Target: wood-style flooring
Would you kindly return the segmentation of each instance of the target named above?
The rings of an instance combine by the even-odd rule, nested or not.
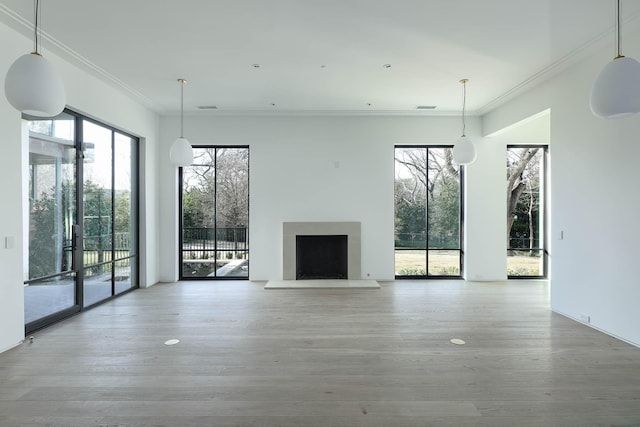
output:
[[[0,427],[173,426],[179,427],[226,426],[334,426],[338,427],[499,426],[640,426],[640,349],[549,311],[549,286],[547,282],[471,283],[460,281],[409,281],[381,282],[381,289],[325,289],[263,290],[264,282],[231,281],[161,284],[126,295],[35,334],[36,338],[0,355]],[[464,339],[466,345],[452,345],[451,338]],[[180,339],[177,345],[165,346],[168,339]]]

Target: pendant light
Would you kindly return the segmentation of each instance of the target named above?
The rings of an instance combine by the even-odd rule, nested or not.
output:
[[[462,119],[462,134],[460,139],[456,143],[453,148],[453,161],[459,164],[469,164],[475,161],[476,157],[476,151],[473,142],[465,135],[466,127],[465,115],[466,107],[466,84],[469,79],[463,79],[459,82],[463,84],[463,96]]]
[[[63,81],[51,63],[43,57],[39,51],[40,30],[38,24],[40,8],[39,0],[35,0],[34,51],[19,57],[10,67],[5,78],[5,95],[10,104],[18,110],[26,114],[39,117],[52,117],[62,113],[66,103],[66,96]]]
[[[193,162],[193,150],[191,145],[187,139],[183,137],[184,123],[184,85],[188,82],[184,79],[177,79],[181,86],[181,105],[180,128],[180,137],[175,140],[172,145],[170,151],[170,160],[176,167],[185,167],[191,165]]]
[[[640,63],[634,59],[621,55],[620,6],[620,0],[617,0],[616,30],[617,44],[617,56],[603,68],[593,85],[590,100],[591,112],[598,117],[608,119],[625,117],[640,112],[640,83]]]

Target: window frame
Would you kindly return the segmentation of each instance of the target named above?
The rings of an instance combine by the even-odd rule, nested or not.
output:
[[[540,251],[542,255],[542,275],[509,275],[507,267],[507,280],[544,280],[548,279],[549,267],[549,253],[548,249],[549,239],[549,216],[550,210],[548,209],[549,195],[548,189],[549,187],[549,144],[508,144],[506,147],[506,152],[513,148],[519,148],[523,149],[534,148],[538,148],[542,150],[542,157],[541,162],[543,171],[539,174],[541,194],[540,201],[539,217],[542,221],[542,230],[539,234],[543,243],[539,247],[530,249],[514,248],[510,246],[511,239],[509,235],[507,237],[508,244],[506,249],[507,259],[509,251],[516,250],[526,252],[531,252]]]
[[[429,248],[429,236],[428,232],[429,224],[429,213],[428,204],[425,202],[426,238],[425,244],[426,248],[397,248],[394,241],[394,278],[397,280],[459,280],[464,278],[464,258],[465,254],[464,250],[465,210],[465,179],[466,165],[459,165],[459,194],[460,192],[459,209],[459,247],[456,249],[449,249]],[[457,251],[459,254],[459,275],[429,275],[429,251],[444,250]],[[425,275],[401,275],[395,274],[395,258],[397,251],[424,250],[426,266]],[[424,149],[428,151],[430,149],[453,149],[453,144],[396,144],[394,147],[394,184],[395,182],[395,154],[397,149],[402,149],[406,148],[413,149]],[[394,203],[394,222],[396,217],[395,212],[395,200]],[[395,185],[394,187],[394,199],[395,197]]]
[[[182,166],[178,168],[178,271],[178,276],[179,280],[200,281],[240,280],[248,280],[249,276],[249,269],[246,276],[184,276],[183,263],[184,259],[183,254],[183,203],[184,169]],[[250,145],[231,145],[203,144],[201,145],[191,145],[195,149],[213,149],[217,152],[218,149],[246,149],[248,154],[247,167],[247,182],[248,186],[247,201],[247,216],[246,239],[246,249],[243,250],[246,254],[248,260],[250,260],[249,256],[250,250],[249,222],[250,216]],[[214,218],[214,234],[217,229],[217,214]],[[217,199],[217,184],[214,189],[214,204]],[[217,155],[215,155],[214,169],[217,174]],[[216,253],[220,250],[214,246],[213,252]]]
[[[59,114],[71,116],[74,120],[73,137],[72,143],[76,151],[75,191],[76,205],[76,240],[82,242],[84,238],[83,221],[79,220],[84,216],[84,151],[83,122],[88,122],[111,131],[111,143],[112,157],[110,166],[112,186],[115,179],[114,139],[116,133],[131,139],[132,145],[131,157],[135,156],[135,170],[131,171],[132,176],[131,191],[132,195],[131,202],[135,208],[130,220],[135,226],[135,245],[130,249],[135,250],[135,254],[122,258],[114,258],[115,252],[115,245],[111,249],[111,260],[103,264],[112,264],[111,281],[111,296],[86,305],[84,301],[84,273],[87,268],[84,263],[84,255],[81,242],[74,250],[73,258],[75,267],[72,271],[75,276],[75,304],[71,307],[35,320],[25,324],[25,334],[29,334],[41,329],[52,325],[68,317],[82,312],[126,294],[140,287],[140,272],[141,268],[140,241],[141,232],[140,225],[140,138],[128,132],[68,108],[66,108]],[[131,276],[132,286],[125,290],[115,293],[115,279],[116,263],[130,259],[136,260]],[[47,118],[30,116],[23,113],[23,120],[31,121],[54,120],[57,116]],[[46,277],[24,280],[25,286],[46,279]],[[111,222],[111,240],[115,239],[115,229],[113,222],[116,216],[112,215]],[[114,200],[116,191],[111,192],[112,213],[115,208]]]

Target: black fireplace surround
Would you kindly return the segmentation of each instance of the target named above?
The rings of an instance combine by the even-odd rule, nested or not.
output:
[[[331,279],[348,279],[348,254],[347,235],[296,235],[296,280]]]

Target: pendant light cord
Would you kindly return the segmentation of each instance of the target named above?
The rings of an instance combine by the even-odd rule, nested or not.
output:
[[[616,58],[621,58],[625,56],[621,54],[621,40],[620,19],[620,0],[617,0],[617,8],[616,23],[617,45],[617,54]]]
[[[184,125],[184,112],[183,114],[184,106],[184,85],[187,81],[184,79],[178,79],[178,83],[179,81],[181,85],[181,123],[180,138],[184,138],[184,131],[183,133]]]
[[[466,84],[468,81],[468,79],[463,79],[459,81],[463,84],[463,97],[462,118],[462,137],[466,137],[466,122],[465,118],[466,108]]]
[[[34,34],[34,51],[35,53],[39,53],[39,27],[38,23],[39,19],[39,0],[35,0],[34,5],[35,5],[35,9],[34,13],[35,17]]]

